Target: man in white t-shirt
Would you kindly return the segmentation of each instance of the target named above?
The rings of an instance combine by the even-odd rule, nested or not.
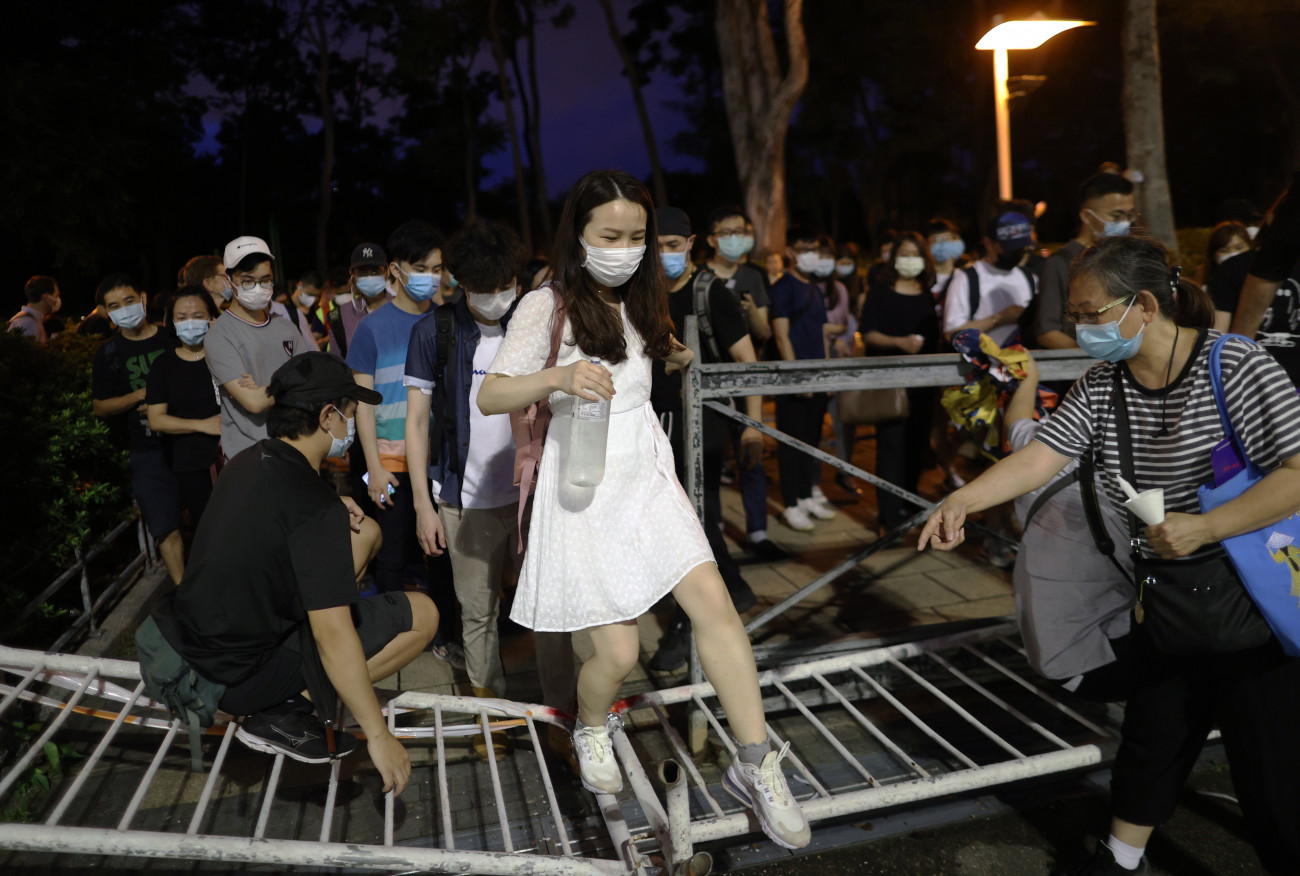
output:
[[[503,577],[510,568],[518,570],[519,490],[514,483],[515,444],[508,414],[484,416],[476,401],[486,372],[502,343],[517,294],[517,273],[523,262],[521,244],[512,230],[495,223],[472,220],[445,245],[442,264],[455,275],[466,294],[434,308],[412,329],[403,382],[407,386],[406,453],[414,501],[418,539],[426,555],[449,553],[461,615],[466,667],[475,696],[503,697],[506,681],[500,655],[497,622]],[[534,633],[545,704],[572,711],[574,694],[573,658],[567,634]],[[498,759],[505,754],[504,742],[493,741]],[[414,475],[427,470],[428,480]]]
[[[972,328],[984,333],[1002,347],[1011,342],[1018,329],[1017,321],[1036,293],[1034,280],[1023,264],[1033,244],[1032,223],[1028,217],[1016,212],[1007,212],[998,216],[990,225],[985,240],[987,255],[967,268],[954,272],[946,293],[942,318],[942,327],[946,341],[959,331]]]

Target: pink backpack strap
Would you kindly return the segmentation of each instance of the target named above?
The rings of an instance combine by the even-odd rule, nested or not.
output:
[[[514,416],[521,416],[526,424],[527,434],[527,445],[515,448],[520,464],[518,471],[519,498],[517,516],[518,552],[523,554],[525,547],[523,521],[528,499],[534,488],[551,415],[548,395]],[[550,285],[554,305],[549,354],[544,369],[549,369],[555,366],[563,336],[564,320],[564,302],[556,286]],[[517,444],[522,436],[521,430],[516,429]]]

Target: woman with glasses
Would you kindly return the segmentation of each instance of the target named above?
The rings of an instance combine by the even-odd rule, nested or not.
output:
[[[1290,379],[1266,351],[1246,339],[1229,338],[1221,354],[1227,410],[1250,459],[1268,474],[1238,498],[1200,514],[1197,489],[1214,479],[1211,453],[1225,437],[1211,387],[1209,354],[1218,333],[1204,328],[1213,316],[1203,292],[1168,268],[1165,247],[1149,237],[1118,236],[1101,240],[1072,264],[1067,314],[1083,352],[1104,360],[1087,371],[1031,442],[949,497],[925,525],[920,545],[949,551],[962,542],[967,515],[1040,488],[1073,459],[1092,457],[1103,494],[1122,516],[1128,514],[1119,477],[1125,476],[1137,490],[1164,488],[1165,522],[1148,528],[1133,522],[1134,563],[1167,576],[1176,568],[1227,588],[1242,586],[1224,555],[1221,540],[1276,523],[1300,510],[1300,403]],[[1141,593],[1130,633],[1112,642],[1121,671],[1106,699],[1127,699],[1120,746],[1113,769],[1111,837],[1075,873],[1124,873],[1147,866],[1141,860],[1153,827],[1168,819],[1210,729],[1221,728],[1237,794],[1260,859],[1269,873],[1300,873],[1300,700],[1300,660],[1286,656],[1266,626],[1258,625],[1260,644],[1238,644],[1234,650],[1182,647],[1182,640],[1154,639]]]

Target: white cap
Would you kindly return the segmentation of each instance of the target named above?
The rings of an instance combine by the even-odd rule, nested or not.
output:
[[[250,254],[263,254],[273,259],[270,249],[263,239],[253,236],[241,236],[229,242],[225,248],[223,262],[226,270],[231,270]]]

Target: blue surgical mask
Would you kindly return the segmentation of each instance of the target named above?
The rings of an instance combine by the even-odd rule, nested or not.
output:
[[[358,290],[364,295],[368,297],[374,297],[386,292],[386,284],[385,279],[381,276],[363,276],[356,279],[355,283]]]
[[[183,343],[188,346],[196,346],[202,343],[209,328],[209,321],[202,319],[193,319],[191,320],[181,320],[174,323],[176,334]]]
[[[1075,327],[1076,340],[1083,352],[1091,357],[1115,363],[1129,359],[1140,350],[1145,323],[1132,338],[1125,339],[1121,334],[1120,326],[1136,301],[1136,297],[1130,303],[1118,321],[1094,325],[1080,324]]]
[[[934,243],[931,247],[932,256],[936,262],[943,263],[957,258],[964,254],[965,250],[963,241],[940,240]]]
[[[136,328],[144,321],[146,314],[144,303],[138,301],[134,303],[109,312],[108,316],[115,325],[124,330],[132,330]]]
[[[660,256],[664,266],[665,272],[670,279],[675,279],[680,277],[686,271],[687,255],[685,252],[661,252]]]
[[[414,300],[423,302],[430,299],[436,294],[440,286],[441,274],[429,272],[407,272],[398,267],[398,271],[402,275],[405,288],[408,295]]]
[[[740,261],[750,250],[753,243],[752,239],[742,235],[730,235],[718,238],[718,252],[726,259],[730,261]]]
[[[755,243],[755,239],[753,235],[747,234],[740,238],[743,245],[743,250],[742,255],[748,255],[753,250]]]
[[[1103,227],[1103,236],[1108,237],[1125,236],[1129,234],[1132,225],[1132,221],[1127,219],[1115,221],[1107,220],[1091,209],[1090,210],[1094,217],[1102,221]]]
[[[338,458],[348,451],[354,440],[355,436],[355,417],[351,418],[344,417],[346,424],[346,436],[343,438],[337,438],[330,431],[331,443],[330,448],[327,454],[327,458]],[[340,410],[339,414],[342,415]]]

